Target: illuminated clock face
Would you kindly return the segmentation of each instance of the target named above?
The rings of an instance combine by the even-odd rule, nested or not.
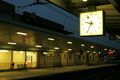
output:
[[[80,13],[80,36],[92,36],[99,35],[103,35],[103,11],[92,11],[94,12],[90,12]]]

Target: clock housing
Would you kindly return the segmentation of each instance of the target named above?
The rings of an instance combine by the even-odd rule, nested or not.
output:
[[[102,10],[98,10],[100,11],[96,11],[88,12],[80,13],[80,36],[97,36],[104,35],[103,24],[103,20],[104,16],[103,18],[104,14]]]

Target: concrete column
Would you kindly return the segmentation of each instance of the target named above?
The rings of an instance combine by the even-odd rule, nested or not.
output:
[[[37,54],[37,66],[35,67],[39,68],[40,66],[40,55],[42,53],[38,51]]]

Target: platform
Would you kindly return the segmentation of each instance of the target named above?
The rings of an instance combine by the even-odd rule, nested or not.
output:
[[[71,72],[69,71],[83,70],[97,68],[108,66],[112,66],[117,64],[102,64],[100,65],[88,65],[90,66],[86,65],[72,66],[68,66],[62,67],[52,68],[38,69],[34,69],[20,70],[10,71],[4,72],[0,72],[0,80],[11,80],[16,79],[14,80],[19,79],[21,79],[35,77],[46,75],[54,74],[58,73]]]

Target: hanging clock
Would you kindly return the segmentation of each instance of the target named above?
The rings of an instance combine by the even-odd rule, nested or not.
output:
[[[100,11],[96,11],[90,12],[80,13],[80,36],[92,36],[103,35],[103,11],[102,10]]]

